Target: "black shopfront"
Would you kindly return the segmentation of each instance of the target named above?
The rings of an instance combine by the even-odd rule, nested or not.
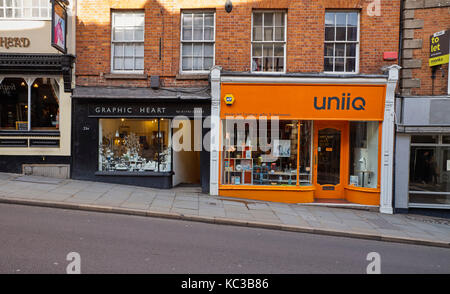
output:
[[[179,91],[155,90],[148,88],[129,89],[123,88],[77,87],[72,97],[72,156],[72,178],[76,179],[125,184],[167,189],[180,185],[201,186],[203,192],[209,192],[209,152],[203,148],[203,139],[206,143],[210,131],[207,125],[211,107],[209,93],[190,89],[188,92]]]

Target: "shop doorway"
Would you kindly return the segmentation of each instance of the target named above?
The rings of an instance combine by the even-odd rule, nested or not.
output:
[[[201,152],[195,150],[195,129],[193,120],[179,120],[178,118],[179,128],[173,128],[173,135],[179,131],[178,136],[174,136],[174,140],[178,140],[178,143],[185,146],[181,151],[177,149],[173,151],[173,169],[174,173],[173,178],[173,186],[196,187],[201,186],[200,171],[200,158]]]
[[[316,121],[314,129],[314,178],[313,182],[316,187],[315,198],[320,199],[344,199],[344,182],[348,173],[346,161],[348,154],[348,122],[338,122]]]

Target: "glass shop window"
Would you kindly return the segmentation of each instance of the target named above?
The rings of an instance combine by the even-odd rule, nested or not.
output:
[[[438,143],[439,139],[439,135],[412,135],[411,138],[411,143],[416,144],[422,144],[420,143],[429,144],[434,144]]]
[[[39,78],[34,81],[31,88],[31,128],[34,130],[59,129],[59,86],[54,79],[48,78]]]
[[[171,148],[170,119],[159,118],[150,120],[130,119],[100,119],[100,124],[99,169],[100,171],[115,172],[171,172]]]
[[[5,78],[0,85],[0,129],[5,130],[28,130],[28,86],[24,80],[20,78]]]
[[[409,203],[440,205],[450,205],[450,156],[449,135],[412,135],[411,143],[410,158],[409,193]],[[435,137],[434,144],[431,144],[430,137]]]
[[[378,178],[378,132],[379,122],[350,122],[350,177],[349,184],[358,187],[377,188]]]
[[[223,120],[224,131],[222,161],[222,183],[228,185],[257,185],[280,186],[291,186],[311,184],[311,162],[310,158],[311,148],[311,123],[292,120],[279,121],[277,126],[270,120],[256,120],[252,123],[243,123],[237,120]],[[305,134],[301,138],[299,147],[299,130]],[[306,153],[299,156],[298,151]]]
[[[299,146],[300,144],[299,153],[299,185],[312,185],[312,159],[311,161],[312,155],[312,131],[313,133],[312,125],[312,121],[300,121],[300,141]]]

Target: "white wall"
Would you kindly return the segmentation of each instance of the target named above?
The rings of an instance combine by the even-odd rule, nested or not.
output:
[[[173,180],[173,185],[175,186],[181,184],[200,184],[200,151],[193,151],[194,137],[194,122],[187,120],[182,120],[180,126],[182,128],[173,128],[173,134],[174,134],[180,131],[183,139],[190,137],[191,141],[191,151],[173,151],[173,169],[174,173]],[[186,127],[190,124],[190,128]],[[174,143],[172,141],[172,146]]]

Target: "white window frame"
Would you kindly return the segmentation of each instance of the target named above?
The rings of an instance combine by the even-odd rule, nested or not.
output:
[[[179,70],[180,74],[185,75],[194,74],[207,74],[211,71],[207,70],[193,70],[191,71],[187,70],[183,70],[183,43],[196,43],[203,44],[208,43],[213,45],[213,60],[212,67],[215,66],[216,57],[216,12],[212,10],[181,10],[180,27],[180,49]],[[185,14],[195,14],[198,13],[203,13],[203,19],[205,13],[213,13],[213,23],[214,27],[213,32],[213,40],[183,40],[183,19]],[[202,56],[202,60],[205,58]],[[204,22],[203,25],[204,28]]]
[[[287,29],[288,25],[287,20],[287,14],[288,14],[286,10],[253,10],[251,16],[251,36],[250,57],[251,55],[250,64],[250,72],[253,73],[263,74],[270,75],[274,75],[286,73],[287,58],[286,54],[287,50]],[[255,13],[280,13],[280,12],[284,13],[284,25],[285,23],[284,32],[284,41],[253,41],[253,23]],[[284,54],[283,58],[284,60],[283,67],[283,71],[275,71],[271,72],[267,71],[253,71],[253,47],[254,43],[259,44],[276,44],[274,43],[284,44]],[[264,28],[264,22],[263,25]],[[264,29],[263,32],[264,35]],[[275,30],[274,33],[275,35]]]
[[[339,44],[337,43],[343,44],[347,44],[352,43],[356,44],[355,67],[355,72],[341,71],[324,71],[324,73],[329,74],[349,74],[354,75],[359,74],[360,70],[360,21],[361,15],[360,11],[354,10],[326,10],[325,13],[348,13],[350,12],[357,13],[358,17],[357,30],[357,41],[325,41],[325,14],[324,17],[324,49],[326,43]],[[325,53],[323,59],[324,69],[325,67]],[[337,58],[336,57],[333,52],[333,59]],[[333,65],[335,68],[335,63],[333,60]],[[346,52],[344,52],[344,56],[346,56]],[[336,29],[335,31],[335,38],[336,36]]]
[[[111,14],[111,56],[110,69],[111,73],[116,74],[143,74],[145,69],[145,10],[131,10],[129,11],[112,11]],[[137,40],[127,41],[124,40],[120,41],[114,41],[114,31],[115,21],[114,14],[135,14],[140,13],[144,15],[143,37],[142,41],[135,41]],[[118,70],[114,69],[114,57],[115,43],[119,43],[123,45],[124,43],[128,43],[132,44],[141,43],[144,49],[143,62],[143,70]],[[133,61],[135,58],[135,52],[133,52]],[[125,47],[124,49],[124,55],[125,53]]]
[[[24,4],[25,0],[17,0],[21,3],[19,7],[15,6],[15,0],[11,0],[11,6],[6,7],[6,4],[7,0],[3,0],[3,5],[0,5],[0,10],[3,10],[3,16],[4,17],[0,16],[0,20],[51,20],[52,9],[51,2],[48,0],[44,1],[47,5],[47,7],[42,7],[41,5],[41,1],[43,0],[38,0],[38,6],[33,6],[33,2],[31,0],[31,6],[29,7],[24,7]],[[31,16],[25,18],[24,13],[25,9],[30,9],[30,12],[32,16],[33,9],[38,9],[39,13],[39,16],[35,17]],[[12,9],[13,16],[11,17],[6,17],[6,9]],[[46,17],[42,17],[41,14],[41,9],[47,8],[47,12],[48,12]],[[16,10],[21,10],[22,17],[17,17],[15,16],[16,12]]]

